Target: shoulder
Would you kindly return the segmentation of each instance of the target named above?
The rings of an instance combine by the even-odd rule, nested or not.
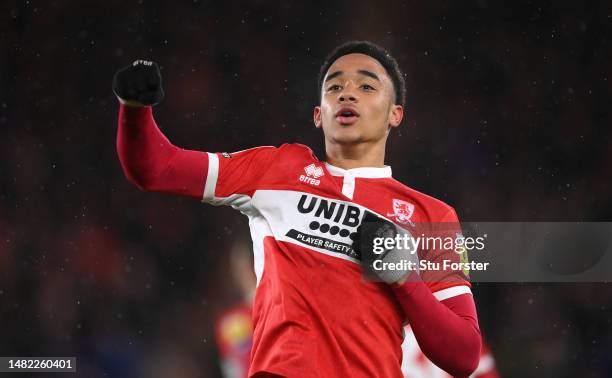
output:
[[[226,152],[221,153],[222,156],[226,157],[243,156],[255,154],[271,154],[277,152],[278,148],[274,146],[257,146],[255,147],[247,148],[242,150],[236,151],[230,153]]]
[[[311,148],[305,145],[298,143],[285,143],[278,147],[279,152],[286,154],[293,154],[300,155],[313,156],[314,158],[314,153]]]
[[[253,147],[242,150],[229,153],[221,153],[227,156],[232,156],[254,154],[262,154],[273,155],[273,154],[280,155],[278,154],[287,155],[291,154],[296,155],[301,155],[314,156],[313,151],[307,146],[302,144],[296,143],[285,143],[279,146],[261,146]]]
[[[318,161],[318,159],[315,155],[313,151],[307,146],[302,144],[296,143],[285,143],[276,148],[275,159],[275,164],[280,164],[284,166],[289,165],[310,163]]]
[[[230,153],[222,153],[217,156],[225,158],[223,164],[227,165],[230,164],[238,165],[257,173],[258,177],[262,176],[264,172],[275,172],[273,176],[277,176],[282,172],[289,172],[300,166],[304,167],[309,164],[318,162],[318,160],[310,148],[304,145],[295,143],[286,143],[279,146],[261,146]]]
[[[457,220],[457,216],[454,208],[441,200],[416,190],[394,179],[392,180],[396,190],[404,199],[418,207],[426,214],[430,221],[444,222],[448,221],[453,222]]]

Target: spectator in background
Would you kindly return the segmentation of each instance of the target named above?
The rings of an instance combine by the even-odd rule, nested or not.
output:
[[[253,294],[255,290],[256,280],[253,269],[253,258],[250,250],[245,244],[237,243],[232,247],[230,255],[231,276],[240,293],[241,300],[224,310],[218,317],[216,321],[215,332],[216,341],[219,352],[221,369],[225,378],[246,378],[248,372],[253,336],[253,323],[251,314]]]

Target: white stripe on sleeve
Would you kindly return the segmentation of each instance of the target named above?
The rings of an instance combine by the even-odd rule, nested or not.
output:
[[[434,296],[440,301],[453,297],[464,294],[471,294],[471,291],[468,285],[459,285],[459,286],[455,286],[440,290],[433,293]]]
[[[219,160],[218,156],[214,153],[208,153],[208,171],[204,191],[202,201],[205,202],[212,202],[214,199],[214,195],[218,177],[219,171]]]

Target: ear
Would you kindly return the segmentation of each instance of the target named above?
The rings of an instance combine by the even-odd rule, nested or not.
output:
[[[390,110],[389,113],[389,126],[391,127],[395,127],[399,126],[403,118],[404,112],[404,108],[400,105],[392,105]]]
[[[321,119],[321,110],[320,106],[315,106],[313,112],[313,118],[316,128],[321,128],[322,124]]]

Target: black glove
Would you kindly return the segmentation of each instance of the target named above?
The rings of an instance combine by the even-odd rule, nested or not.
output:
[[[379,243],[386,239],[391,239],[395,240],[398,234],[402,239],[405,233],[408,237],[412,237],[407,231],[400,229],[391,222],[372,213],[366,212],[359,227],[358,228],[354,237],[353,248],[360,259],[364,277],[368,280],[373,281],[383,281],[389,284],[395,283],[405,278],[412,272],[418,273],[418,255],[416,250],[406,249],[402,242],[399,246],[388,248]],[[412,263],[412,269],[408,268],[407,263]],[[395,269],[391,269],[389,265],[382,264],[392,264]]]
[[[162,101],[164,94],[161,82],[161,75],[159,67],[155,62],[142,60],[136,60],[130,65],[121,69],[114,75],[112,88],[119,101],[125,104],[133,106],[150,106],[155,105]]]

